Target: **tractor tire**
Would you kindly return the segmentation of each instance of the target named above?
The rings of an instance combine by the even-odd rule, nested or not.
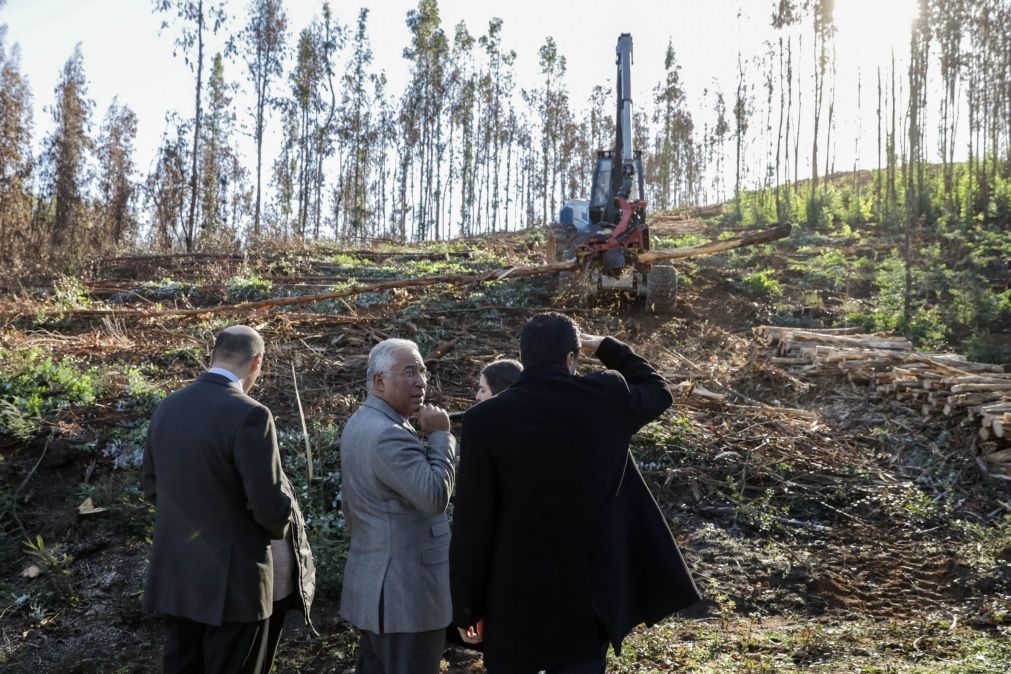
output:
[[[626,265],[626,260],[624,248],[614,248],[604,251],[602,257],[602,262],[605,269],[623,269]]]
[[[549,227],[546,245],[546,257],[549,262],[558,262],[570,260],[575,257],[577,231],[574,225],[555,223]]]
[[[676,308],[677,292],[677,275],[676,270],[673,266],[661,265],[654,265],[647,274],[646,283],[646,304],[649,311],[656,314],[672,314]]]

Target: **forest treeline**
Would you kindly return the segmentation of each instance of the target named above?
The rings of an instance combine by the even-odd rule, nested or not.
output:
[[[80,45],[64,64],[50,106],[53,130],[34,153],[32,98],[16,45],[8,45],[0,27],[0,261],[77,261],[127,246],[185,251],[266,238],[319,239],[381,237],[425,241],[550,223],[563,199],[586,195],[595,149],[612,147],[614,131],[613,67],[607,62],[589,100],[573,100],[566,86],[567,61],[551,36],[539,48],[540,81],[517,82],[515,52],[502,42],[503,21],[493,18],[479,35],[464,24],[443,26],[437,0],[421,0],[406,18],[411,37],[403,52],[411,71],[404,91],[390,91],[385,75],[373,63],[367,7],[352,25],[341,22],[326,3],[309,26],[290,26],[282,0],[252,0],[237,17],[223,0],[154,0],[152,8],[164,21],[161,39],[171,39],[193,75],[193,108],[172,114],[155,158],[136,158],[137,114],[114,99],[106,111],[96,112]],[[635,146],[643,150],[648,197],[654,211],[734,199],[729,219],[800,222],[815,227],[831,216],[828,175],[849,167],[836,167],[837,103],[844,96],[876,110],[877,129],[864,129],[856,140],[857,154],[875,152],[877,168],[869,185],[855,184],[845,206],[859,219],[900,225],[1006,223],[1011,209],[1011,49],[1010,0],[918,0],[919,14],[909,35],[908,69],[897,68],[895,59],[862,76],[859,92],[838,91],[833,0],[767,0],[772,35],[763,54],[739,55],[738,82],[706,93],[714,122],[696,123],[673,42],[666,49],[663,76],[648,100],[636,101]],[[264,139],[273,124],[284,139],[276,156],[265,156]],[[247,163],[239,150],[241,129],[251,130],[256,159]],[[254,104],[246,111],[234,105],[241,88]]]

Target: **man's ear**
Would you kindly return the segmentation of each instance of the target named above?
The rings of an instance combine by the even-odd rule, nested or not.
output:
[[[253,357],[250,366],[250,374],[261,370],[264,353],[262,352]]]
[[[383,373],[379,372],[373,375],[373,390],[380,392],[384,392],[384,387],[385,383]]]
[[[578,360],[578,353],[574,352],[570,352],[566,357],[566,366],[570,373],[574,374],[577,368]]]

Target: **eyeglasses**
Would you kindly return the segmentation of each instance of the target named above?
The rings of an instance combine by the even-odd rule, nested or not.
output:
[[[392,373],[410,379],[415,379],[417,378],[426,379],[429,373],[427,369],[423,367],[419,369],[413,367],[409,367],[400,372]]]

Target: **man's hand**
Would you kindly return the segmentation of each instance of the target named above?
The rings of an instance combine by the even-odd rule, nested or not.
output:
[[[579,334],[580,347],[581,351],[591,354],[595,354],[597,349],[605,338],[602,336],[598,336],[582,333]]]
[[[440,407],[429,404],[424,404],[420,409],[418,415],[418,422],[423,432],[428,433],[450,430],[450,420],[447,411]]]
[[[458,627],[458,631],[463,641],[468,644],[478,644],[483,641],[482,634],[483,630],[480,622],[475,626],[471,626],[466,629]]]

